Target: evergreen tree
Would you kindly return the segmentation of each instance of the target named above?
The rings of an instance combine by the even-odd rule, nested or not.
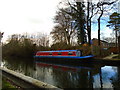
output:
[[[117,40],[118,36],[118,32],[120,31],[120,14],[116,12],[112,13],[109,17],[109,19],[108,23],[110,24],[106,25],[111,28],[115,31],[116,41],[116,48],[117,46],[118,38]]]

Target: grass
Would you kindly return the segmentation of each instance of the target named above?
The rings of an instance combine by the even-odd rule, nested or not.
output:
[[[120,55],[116,56],[111,59],[116,60],[120,60]]]
[[[2,82],[2,90],[6,90],[10,89],[12,90],[16,90],[18,89],[5,79],[3,77]]]

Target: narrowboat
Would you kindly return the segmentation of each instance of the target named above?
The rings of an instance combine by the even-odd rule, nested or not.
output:
[[[54,51],[38,51],[35,56],[35,58],[60,58],[73,59],[82,59],[93,58],[94,56],[93,55],[83,56],[82,57],[82,53],[81,50],[58,50]]]

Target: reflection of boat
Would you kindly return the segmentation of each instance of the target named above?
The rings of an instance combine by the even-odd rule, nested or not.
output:
[[[82,52],[79,50],[58,50],[56,51],[38,51],[35,56],[35,58],[61,58],[74,59],[84,59],[93,58],[93,55],[83,56],[82,57]]]
[[[55,63],[45,62],[37,61],[35,62],[37,66],[44,67],[51,67],[55,69],[60,69],[64,71],[79,71],[81,69],[88,69],[89,70],[94,69],[94,67],[89,65],[90,64],[86,64],[86,66],[84,63],[84,67],[82,64],[77,65],[75,64],[65,64],[59,63]]]

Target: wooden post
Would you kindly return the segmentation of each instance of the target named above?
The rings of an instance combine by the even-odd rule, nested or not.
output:
[[[2,45],[1,40],[3,36],[3,33],[0,32],[0,66],[1,68],[2,56]],[[2,90],[2,71],[0,69],[0,90]]]

